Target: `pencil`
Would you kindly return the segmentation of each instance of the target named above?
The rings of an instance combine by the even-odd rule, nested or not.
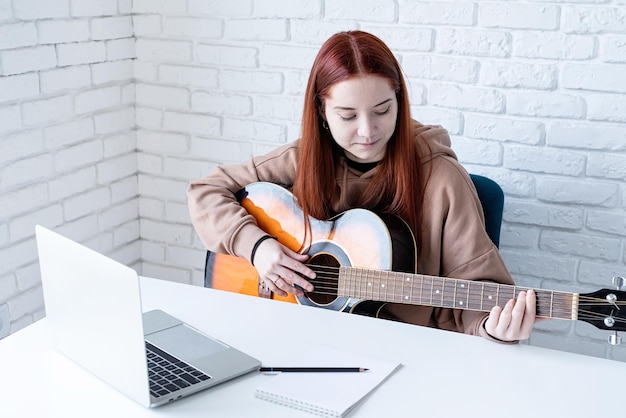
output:
[[[275,373],[278,372],[364,372],[370,369],[358,367],[262,367],[258,370],[261,372]]]

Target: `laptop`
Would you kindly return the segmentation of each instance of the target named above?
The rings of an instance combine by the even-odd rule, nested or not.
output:
[[[146,407],[153,407],[167,403],[219,384],[259,368],[262,362],[229,345],[208,336],[161,310],[142,312],[139,278],[136,271],[37,224],[36,233],[47,322],[54,345],[64,355],[119,391]]]

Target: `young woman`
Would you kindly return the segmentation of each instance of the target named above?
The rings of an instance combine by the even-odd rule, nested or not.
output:
[[[190,184],[188,194],[191,219],[202,241],[210,251],[244,257],[254,265],[264,286],[280,295],[295,294],[313,290],[313,285],[304,278],[315,279],[315,273],[305,263],[307,256],[290,250],[258,227],[255,219],[239,204],[235,194],[250,183],[261,181],[274,183],[288,188],[298,200],[305,217],[325,220],[352,208],[362,208],[402,218],[412,230],[418,244],[418,274],[514,284],[497,250],[485,231],[482,209],[469,175],[458,162],[450,146],[449,136],[442,127],[423,125],[411,119],[407,90],[399,64],[387,46],[377,37],[361,31],[337,33],[325,42],[314,61],[306,90],[300,139],[242,164],[222,166],[206,177]],[[473,311],[389,303],[378,310],[378,317],[466,333],[506,342],[528,338],[535,321],[535,294],[530,290],[487,313]]]

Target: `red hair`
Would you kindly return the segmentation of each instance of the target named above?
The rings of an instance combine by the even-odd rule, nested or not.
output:
[[[419,243],[420,231],[421,205],[423,196],[422,172],[418,149],[413,136],[407,88],[398,61],[382,40],[361,30],[336,33],[323,44],[314,61],[307,85],[303,113],[299,163],[294,183],[293,190],[305,215],[324,220],[336,215],[331,207],[336,185],[336,161],[343,155],[343,150],[336,145],[329,131],[322,126],[324,101],[335,84],[357,76],[366,75],[379,75],[389,80],[397,98],[398,110],[395,131],[387,146],[385,155],[379,164],[377,171],[357,206],[378,212],[400,216],[411,228]]]

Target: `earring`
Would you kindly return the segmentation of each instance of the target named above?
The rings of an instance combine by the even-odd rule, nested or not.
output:
[[[325,130],[329,130],[329,126],[326,120],[323,120],[322,125],[322,126]]]

